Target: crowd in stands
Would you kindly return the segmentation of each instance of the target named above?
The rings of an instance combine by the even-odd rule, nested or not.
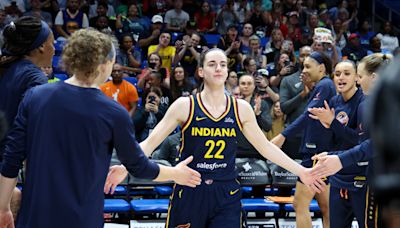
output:
[[[369,19],[358,15],[357,0],[329,0],[325,1],[313,0],[302,1],[284,0],[218,0],[203,1],[179,0],[154,0],[144,1],[122,0],[117,1],[97,0],[5,0],[0,3],[0,34],[5,25],[23,15],[31,15],[39,17],[53,29],[57,42],[61,43],[75,31],[81,28],[91,27],[114,37],[114,43],[118,50],[114,69],[109,81],[100,88],[106,95],[122,104],[132,116],[139,140],[144,140],[155,125],[163,116],[171,103],[181,96],[188,96],[201,89],[201,79],[197,74],[197,65],[200,54],[210,48],[217,47],[224,50],[228,57],[230,71],[226,86],[226,93],[246,100],[253,106],[259,125],[270,139],[276,135],[297,117],[303,108],[309,91],[313,86],[303,86],[300,77],[303,58],[313,51],[322,51],[330,57],[334,66],[344,58],[357,62],[367,55],[374,53],[392,53],[399,52],[398,38],[390,21],[383,23],[379,31],[373,31]],[[59,80],[52,72],[52,65],[45,70],[51,82]],[[244,146],[245,151],[252,150]]]
[[[200,54],[210,48],[217,47],[224,50],[228,56],[230,73],[226,84],[226,94],[234,95],[244,99],[254,106],[255,115],[260,117],[259,125],[270,139],[297,117],[307,98],[307,92],[299,79],[302,63],[301,59],[312,51],[322,51],[330,57],[334,66],[344,58],[357,62],[367,55],[374,53],[392,53],[399,52],[399,40],[390,21],[383,22],[379,31],[372,31],[369,18],[358,15],[357,0],[329,0],[325,1],[313,0],[302,1],[284,0],[218,0],[203,1],[179,0],[154,0],[144,1],[122,0],[117,1],[97,0],[3,0],[0,5],[0,35],[5,25],[24,15],[36,16],[47,22],[54,32],[58,43],[62,42],[78,29],[90,27],[113,36],[118,52],[111,80],[101,88],[104,93],[122,104],[131,115],[135,123],[138,139],[143,140],[162,117],[169,105],[181,96],[188,96],[201,89],[201,80],[197,75],[197,65]],[[51,81],[57,81],[52,72],[52,66],[48,66],[45,71]],[[294,97],[298,99],[289,106],[284,103]],[[120,78],[126,78],[131,84]],[[147,123],[155,120],[155,124]]]

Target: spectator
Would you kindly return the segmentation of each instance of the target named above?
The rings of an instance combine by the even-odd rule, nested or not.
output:
[[[186,26],[186,24],[190,19],[189,14],[186,12],[182,10],[182,4],[183,6],[182,0],[175,0],[174,3],[174,8],[166,12],[165,17],[166,29],[170,32],[183,32]]]
[[[170,90],[162,84],[166,76],[161,73],[163,71],[157,72],[158,71],[153,71],[149,73],[149,75],[145,78],[141,79],[138,84],[138,87],[144,89],[142,90],[146,90],[152,87],[158,87],[160,88],[162,92],[162,96],[160,98],[161,107],[160,109],[163,114],[165,113],[169,106],[172,99]]]
[[[6,14],[6,19],[7,23],[15,21],[20,17],[24,14],[22,13],[25,12],[25,9],[22,11],[17,5],[15,1],[12,1],[10,5],[3,8],[5,10]]]
[[[25,13],[24,15],[27,16],[33,16],[37,17],[46,22],[49,26],[49,27],[53,27],[53,22],[52,15],[49,13],[41,10],[41,4],[40,0],[30,0],[30,2],[31,10]]]
[[[188,75],[187,75],[194,84],[195,82],[195,75],[199,59],[204,46],[199,45],[201,37],[198,33],[192,33],[191,37],[187,35],[183,37],[183,41],[179,41],[179,39],[176,43],[176,46],[178,54],[175,57],[174,62],[174,64],[176,67],[179,61],[181,65],[184,68]]]
[[[253,76],[256,75],[257,69],[257,64],[253,57],[246,57],[243,62],[243,66],[244,74],[251,75]]]
[[[367,50],[360,44],[359,35],[355,33],[352,33],[348,38],[348,42],[344,48],[343,47],[342,54],[343,58],[346,58],[353,61],[357,63],[359,61],[364,57],[367,55]]]
[[[216,20],[217,24],[217,30],[219,34],[224,35],[228,33],[229,27],[229,26],[233,24],[237,24],[239,22],[239,18],[234,10],[234,1],[232,0],[227,0],[221,11],[219,13]]]
[[[130,34],[125,34],[123,35],[122,35],[119,42],[120,46],[120,47],[117,53],[116,59],[116,63],[120,64],[121,68],[122,66],[123,71],[127,72],[131,75],[135,73],[140,73],[141,71],[139,67],[141,66],[141,55],[139,51],[135,49],[134,42],[134,41]]]
[[[368,20],[364,20],[360,25],[360,26],[357,32],[356,33],[359,37],[359,39],[360,43],[363,48],[368,49],[369,47],[369,43],[370,39],[376,34],[372,31],[371,30],[371,26]]]
[[[288,27],[288,37],[294,44],[295,49],[297,50],[300,48],[301,34],[301,28],[299,22],[299,14],[297,11],[293,11],[288,14],[289,19],[287,27]]]
[[[291,54],[287,52],[282,52],[276,64],[275,65],[275,69],[274,73],[272,73],[270,80],[272,86],[280,88],[281,79],[297,71],[296,63],[292,61],[290,57]]]
[[[234,10],[239,19],[239,23],[241,24],[245,24],[246,20],[247,20],[248,16],[251,12],[252,7],[251,6],[249,2],[250,1],[244,0],[238,0],[240,1],[235,1],[234,6]]]
[[[41,67],[41,69],[44,73],[48,79],[48,83],[53,83],[59,81],[60,81],[60,79],[56,77],[55,76],[54,72],[53,71],[53,67],[51,66],[44,66],[46,67]]]
[[[125,80],[123,80],[123,72],[124,72],[123,68],[119,63],[115,63],[111,74],[112,80],[105,83],[100,86],[100,89],[104,94],[120,104],[126,109],[131,117],[133,117],[137,108],[138,98],[138,93],[136,89],[132,84]]]
[[[284,38],[282,33],[280,29],[276,28],[277,29],[273,29],[271,34],[271,38],[266,45],[264,49],[264,53],[266,56],[268,61],[269,60],[275,60],[280,54],[280,52]]]
[[[225,89],[227,94],[229,95],[233,95],[233,89],[237,87],[238,85],[238,76],[236,72],[234,71],[229,71],[227,81],[226,79],[225,85]]]
[[[176,48],[174,46],[170,46],[171,36],[168,32],[164,32],[160,34],[159,39],[159,43],[156,45],[152,45],[148,47],[148,53],[149,55],[155,53],[159,55],[161,57],[162,61],[162,66],[171,71],[173,60],[175,56],[176,52]]]
[[[211,12],[210,5],[208,1],[204,1],[201,3],[201,7],[200,11],[196,12],[194,16],[194,20],[195,20],[197,25],[198,25],[197,31],[199,32],[206,33],[212,33],[216,32],[216,16],[215,12]]]
[[[89,22],[90,27],[97,27],[97,22],[100,17],[105,17],[107,21],[108,26],[110,27],[112,31],[115,31],[115,26],[116,22],[115,19],[111,19],[111,18],[108,13],[109,6],[108,4],[103,2],[98,2],[100,3],[94,3],[97,5],[96,14],[95,16],[90,17]],[[92,8],[93,5],[89,6]],[[115,17],[116,16],[112,17],[115,18]]]
[[[137,6],[133,4],[129,6],[128,14],[127,17],[123,17],[120,13],[117,17],[116,24],[115,24],[117,36],[123,34],[129,33],[135,41],[136,42],[138,41],[140,36],[145,33],[145,31],[149,29],[150,25],[151,24],[147,24],[147,21],[140,17]]]
[[[261,46],[260,43],[261,42],[258,36],[256,35],[252,35],[249,40],[250,48],[250,52],[246,55],[243,56],[244,60],[248,56],[254,59],[256,63],[257,68],[260,69],[265,69],[267,66],[267,60],[266,56],[262,54],[262,51],[260,47]]]
[[[380,32],[378,35],[379,40],[380,38],[381,43],[381,47],[382,49],[386,49],[392,52],[393,52],[395,48],[399,47],[399,42],[398,38],[395,33],[393,29],[393,27],[390,21],[386,21],[386,22],[382,24],[382,27]]]
[[[233,70],[237,71],[240,67],[242,60],[242,55],[240,52],[240,48],[241,44],[239,40],[237,27],[234,25],[229,25],[227,33],[223,36],[221,36],[217,45],[217,47],[223,50],[225,50],[225,52],[228,57],[228,66],[229,70]]]
[[[273,108],[271,109],[271,113],[272,121],[271,130],[268,131],[266,135],[268,140],[270,140],[279,134],[284,130],[285,125],[284,125],[286,117],[284,113],[281,111],[280,104],[279,100],[273,104]]]
[[[242,34],[239,39],[240,39],[241,44],[241,48],[240,50],[242,54],[246,55],[250,53],[251,51],[250,42],[250,38],[254,33],[253,27],[250,23],[246,23],[243,25]]]
[[[146,15],[150,17],[154,15],[159,15],[164,16],[165,14],[172,4],[172,1],[170,0],[145,0],[147,1],[143,1],[143,11]]]
[[[169,76],[170,78],[170,73],[167,69],[162,67],[162,61],[161,57],[158,54],[154,53],[148,56],[148,66],[143,69],[142,70],[140,75],[138,75],[138,87],[142,89],[145,88],[145,83],[148,79],[151,73],[155,71],[156,72],[163,72],[161,73],[165,75],[163,83],[164,87],[169,88],[170,81]]]
[[[266,25],[270,24],[271,20],[270,16],[268,12],[263,10],[262,5],[262,1],[260,0],[256,0],[253,2],[253,6],[251,10],[247,15],[246,20],[246,22],[251,24],[256,34],[262,37],[266,36],[266,30],[265,25]]]
[[[369,55],[375,53],[390,54],[390,51],[386,49],[381,48],[381,40],[377,37],[379,36],[375,35],[373,36],[372,36],[369,42],[369,50],[367,51],[367,55]]]
[[[103,5],[102,6],[105,11],[105,15],[109,17],[115,17],[116,15],[113,5],[110,4],[109,5],[107,0],[95,0],[89,7],[89,18],[93,18],[94,17],[99,16],[99,5]]]
[[[55,22],[55,30],[57,31],[58,35],[64,38],[68,38],[72,33],[81,28],[85,28],[89,27],[89,22],[87,16],[84,12],[80,10],[79,1],[80,0],[67,0],[67,8],[64,10],[59,11],[56,17]]]
[[[157,160],[163,160],[167,161],[173,166],[177,165],[177,160],[179,152],[181,139],[181,135],[182,133],[180,131],[176,133],[168,136],[161,144],[158,150],[155,151],[152,155],[152,159]]]
[[[25,1],[23,0],[2,0],[0,3],[0,9],[5,10],[7,9],[5,8],[12,6],[16,6],[18,10],[21,14],[25,12],[26,10]]]
[[[163,20],[162,16],[158,15],[154,15],[151,20],[152,24],[151,23],[150,31],[143,33],[139,36],[139,46],[142,50],[143,57],[144,56],[148,56],[148,47],[151,45],[157,45],[158,43],[158,39],[161,33],[161,31],[163,24]]]
[[[143,97],[144,105],[140,106],[133,117],[133,120],[135,128],[136,135],[139,142],[145,140],[160,120],[161,120],[165,113],[162,113],[159,108],[160,108],[161,98],[163,96],[162,92],[160,88],[155,86],[153,86],[146,90]]]
[[[6,25],[7,25],[6,20],[6,14],[4,10],[0,9],[0,47],[2,47],[4,42],[3,33],[3,31]]]
[[[176,66],[173,71],[173,75],[170,80],[170,89],[172,101],[170,102],[172,103],[180,97],[186,97],[191,95],[194,89],[193,85],[189,79],[186,72],[182,66]]]

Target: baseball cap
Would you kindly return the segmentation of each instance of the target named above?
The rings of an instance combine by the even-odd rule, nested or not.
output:
[[[161,15],[154,15],[151,20],[152,23],[163,23],[163,19]]]
[[[295,16],[299,17],[299,13],[296,11],[292,11],[288,13],[288,15],[289,17],[294,16]]]
[[[359,35],[355,33],[352,33],[348,38],[348,40],[353,40],[351,39],[359,38]]]
[[[260,75],[264,77],[268,77],[269,75],[269,74],[268,70],[264,69],[259,69],[258,71],[257,69],[257,74]]]

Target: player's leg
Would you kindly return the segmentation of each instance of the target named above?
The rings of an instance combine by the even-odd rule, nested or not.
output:
[[[346,192],[346,191],[347,190],[334,187],[331,186],[330,191],[329,202],[330,214],[329,212],[330,222],[330,227],[337,227],[350,228],[353,220],[354,218],[354,214],[352,208],[352,198],[351,200],[352,195],[350,192]]]
[[[360,223],[360,228],[363,227],[368,228],[373,228],[384,227],[382,223],[382,219],[381,215],[382,209],[377,203],[373,190],[371,190],[368,185],[365,189],[365,194],[363,194],[364,199],[364,203],[361,208],[361,204],[359,209],[364,209],[363,210],[363,218],[364,218],[362,226]]]
[[[295,192],[293,205],[296,213],[296,226],[299,227],[311,227],[312,225],[311,220],[311,216],[309,208],[310,203],[314,196],[314,194],[307,186],[302,183],[298,181],[296,184],[296,190]]]
[[[327,185],[324,190],[320,193],[315,194],[315,198],[317,201],[321,211],[323,219],[323,227],[325,228],[329,228],[330,226],[329,227],[330,222],[329,217],[330,210],[329,209],[329,201],[330,189],[330,185]]]
[[[204,195],[204,189],[202,185],[197,186],[196,188],[192,188],[178,185],[175,185],[168,211],[168,214],[166,224],[166,228],[184,227],[197,228],[206,227],[206,223],[208,211],[208,204],[206,200],[208,196]]]

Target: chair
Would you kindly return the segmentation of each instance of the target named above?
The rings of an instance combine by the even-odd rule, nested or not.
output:
[[[114,213],[127,212],[130,210],[130,206],[128,202],[126,200],[122,199],[105,199],[104,202],[104,212],[107,213]]]
[[[205,34],[204,36],[206,40],[209,47],[213,47],[217,45],[221,36],[220,34]]]

